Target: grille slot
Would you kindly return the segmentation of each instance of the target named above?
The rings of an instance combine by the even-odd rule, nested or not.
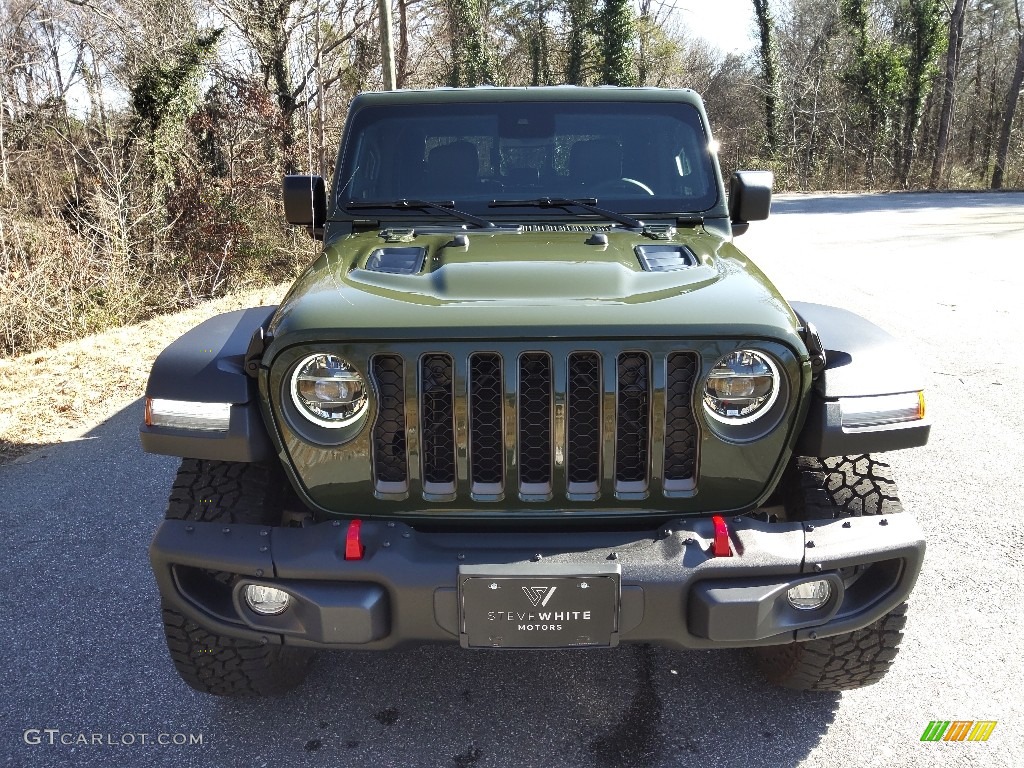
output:
[[[650,360],[644,352],[632,351],[619,354],[617,361],[616,426],[616,460],[615,469],[616,491],[624,493],[642,493],[647,490],[650,434]]]
[[[518,416],[519,477],[521,494],[525,497],[550,497],[551,491],[552,459],[552,382],[551,357],[545,353],[523,353],[519,360]]]
[[[421,451],[424,493],[434,495],[450,495],[455,493],[455,452],[453,363],[451,356],[444,354],[428,354],[421,359],[420,372],[421,402]]]
[[[375,485],[379,493],[405,493],[408,489],[408,467],[406,433],[404,365],[401,357],[394,355],[378,355],[373,358],[371,366],[373,377],[376,383],[379,396],[378,412],[373,427],[373,458]]]
[[[568,489],[570,493],[596,495],[600,490],[601,422],[601,403],[603,391],[601,372],[601,357],[595,352],[574,352],[568,356],[567,385],[567,447],[566,456]]]
[[[693,353],[671,353],[667,359],[666,407],[664,485],[666,491],[692,490],[695,485],[697,450],[697,436],[692,404],[692,397],[698,362]]]
[[[469,358],[470,473],[472,493],[476,496],[491,496],[498,497],[502,494],[504,485],[503,384],[501,355],[494,353],[474,353]]]

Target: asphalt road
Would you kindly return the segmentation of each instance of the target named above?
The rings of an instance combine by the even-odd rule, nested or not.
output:
[[[585,653],[465,652],[456,647],[427,647],[406,653],[321,655],[308,682],[283,700],[226,701],[196,694],[178,680],[166,655],[145,547],[161,516],[176,461],[142,454],[136,437],[141,408],[137,402],[75,442],[56,445],[0,469],[0,660],[0,753],[8,765],[25,766],[490,766],[840,766],[1024,765],[1024,662],[1022,473],[1024,418],[1020,344],[1024,339],[1024,194],[900,195],[780,198],[769,222],[757,223],[739,241],[790,298],[845,305],[905,339],[929,372],[929,407],[935,423],[929,447],[890,455],[906,506],[927,531],[929,549],[900,656],[889,676],[875,687],[845,694],[800,694],[763,685],[743,652],[677,652],[640,646]],[[934,719],[998,720],[987,743],[920,743],[923,728]]]

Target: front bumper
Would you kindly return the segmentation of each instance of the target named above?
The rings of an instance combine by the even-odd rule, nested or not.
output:
[[[461,574],[507,569],[519,577],[617,572],[620,586],[617,623],[611,642],[645,642],[680,648],[740,647],[779,644],[848,632],[870,624],[908,598],[919,573],[925,548],[922,532],[910,514],[797,523],[767,523],[745,518],[729,520],[732,557],[712,556],[713,522],[708,518],[678,520],[653,532],[549,533],[425,533],[398,522],[364,521],[360,536],[366,552],[361,560],[344,560],[346,524],[332,521],[297,529],[170,520],[160,524],[149,554],[164,604],[219,634],[253,641],[322,648],[382,650],[409,643],[465,641],[458,586]],[[291,607],[279,616],[260,616],[249,609],[240,595],[246,584],[266,584],[291,593]],[[828,580],[834,597],[821,609],[800,612],[785,600],[789,586],[815,578]],[[210,576],[208,570],[235,574],[228,585]]]

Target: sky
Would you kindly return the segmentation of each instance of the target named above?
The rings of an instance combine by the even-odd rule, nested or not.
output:
[[[746,52],[754,46],[753,29],[754,12],[751,0],[675,0],[675,14],[694,35],[704,38],[721,49],[723,53]]]

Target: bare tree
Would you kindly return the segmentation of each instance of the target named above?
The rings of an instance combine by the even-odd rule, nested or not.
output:
[[[254,56],[263,85],[276,101],[280,123],[274,127],[280,153],[279,161],[286,173],[296,169],[296,113],[357,70],[357,85],[362,86],[362,70],[366,67],[368,50],[379,52],[379,45],[369,42],[377,33],[372,24],[374,0],[359,0],[328,3],[323,0],[208,0],[237,31]]]
[[[900,182],[904,188],[908,187],[913,163],[917,149],[916,140],[924,109],[925,97],[935,72],[934,59],[942,37],[941,8],[940,0],[910,0],[905,13],[906,82],[904,96],[902,151],[898,157],[896,165]]]
[[[950,19],[943,86],[943,100],[939,120],[938,132],[929,186],[933,189],[939,187],[945,168],[946,156],[955,107],[956,83],[963,43],[964,24],[967,6],[966,0],[955,0]]]
[[[398,46],[396,68],[396,87],[400,89],[409,86],[414,70],[414,62],[413,39],[418,27],[423,21],[423,15],[414,15],[416,10],[415,6],[422,3],[422,0],[397,0],[399,13],[398,34],[399,41]]]
[[[1024,25],[1022,21],[1021,1],[1017,0],[1014,5],[1017,24],[1017,58],[1013,76],[1005,98],[1002,114],[1002,124],[999,137],[991,185],[992,189],[999,189],[1003,186],[1013,122],[1020,93],[1024,84]]]
[[[664,59],[667,52],[676,46],[671,45],[669,37],[675,31],[668,27],[669,16],[674,9],[674,0],[640,0],[637,21],[637,59],[638,85],[652,85],[652,70],[657,67],[659,59]]]

